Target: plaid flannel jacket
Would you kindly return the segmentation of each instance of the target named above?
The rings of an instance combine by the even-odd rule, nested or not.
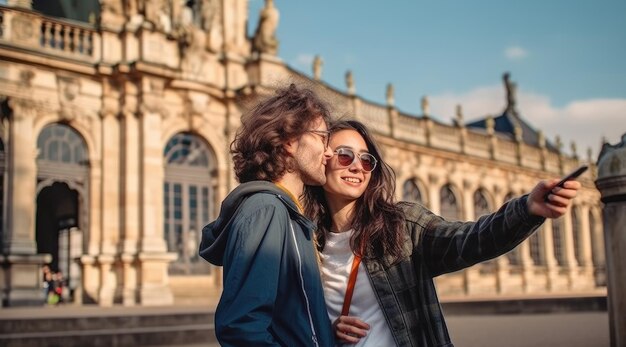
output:
[[[452,346],[433,280],[435,276],[460,270],[480,262],[497,257],[513,249],[536,230],[545,219],[541,217],[531,216],[527,211],[527,196],[512,200],[502,206],[497,212],[481,217],[476,222],[451,222],[435,215],[419,204],[402,203],[406,221],[406,241],[404,245],[404,255],[401,260],[394,262],[389,258],[363,260],[381,308],[398,346]]]

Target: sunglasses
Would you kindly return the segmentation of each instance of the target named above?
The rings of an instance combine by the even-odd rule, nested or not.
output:
[[[337,155],[338,163],[343,166],[347,167],[353,164],[358,158],[364,171],[369,172],[373,171],[377,164],[377,159],[372,155],[368,153],[363,153],[357,154],[352,150],[348,148],[339,148],[333,152]]]

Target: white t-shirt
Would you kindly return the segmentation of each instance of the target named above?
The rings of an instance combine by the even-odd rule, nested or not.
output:
[[[328,233],[324,249],[321,254],[322,272],[322,278],[327,309],[332,323],[340,316],[348,280],[352,266],[354,255],[350,248],[350,240],[353,230],[341,233]],[[370,325],[370,329],[365,337],[361,338],[360,342],[354,346],[364,347],[371,346],[381,347],[388,346],[395,346],[392,334],[383,315],[366,271],[364,263],[360,263],[349,313],[350,316],[355,316]]]

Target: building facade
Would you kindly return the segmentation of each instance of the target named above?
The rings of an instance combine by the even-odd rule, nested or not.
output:
[[[343,91],[321,81],[321,67],[315,63],[312,78],[291,68],[277,56],[278,42],[275,35],[279,15],[271,0],[267,0],[254,36],[247,35],[247,0],[118,0],[84,1],[78,8],[69,1],[6,0],[0,3],[0,181],[2,269],[0,280],[3,307],[42,303],[41,268],[44,263],[65,274],[71,301],[103,305],[162,305],[210,300],[221,292],[221,271],[197,257],[201,228],[216,216],[222,199],[236,186],[228,149],[240,122],[241,115],[257,100],[272,93],[276,86],[291,82],[311,87],[332,105],[336,114],[352,116],[373,127],[388,161],[397,173],[397,198],[419,202],[449,219],[472,220],[493,210],[512,197],[528,192],[538,180],[561,175],[588,161],[563,153],[558,142],[553,145],[526,123],[516,111],[514,89],[507,75],[508,105],[502,114],[466,124],[460,109],[453,124],[443,124],[429,115],[427,98],[423,99],[422,115],[401,113],[393,104],[393,86],[388,89],[386,105],[372,103],[357,96],[350,73]],[[591,169],[580,179],[584,186],[567,216],[550,222],[510,254],[469,269],[436,279],[440,294],[465,296],[586,292],[605,288],[603,239],[599,194],[593,184],[596,167],[590,163]]]

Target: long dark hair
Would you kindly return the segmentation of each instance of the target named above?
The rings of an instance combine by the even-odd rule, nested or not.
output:
[[[254,180],[276,181],[293,168],[293,160],[284,147],[285,142],[299,137],[306,132],[315,121],[320,118],[328,123],[330,116],[329,108],[311,89],[299,88],[292,84],[287,88],[279,89],[275,95],[261,102],[248,113],[242,117],[242,123],[231,146],[236,177],[242,183]]]
[[[397,205],[394,198],[395,188],[395,172],[382,158],[379,148],[365,125],[355,120],[340,120],[330,125],[331,134],[344,130],[353,130],[359,133],[365,141],[369,152],[378,160],[378,164],[371,174],[370,182],[363,195],[357,199],[352,216],[352,222],[351,226],[354,230],[350,243],[354,253],[365,258],[378,258],[390,256],[393,260],[398,260],[402,254],[404,219],[404,213]],[[305,213],[318,223],[318,230],[316,236],[319,250],[324,249],[326,235],[330,230],[332,222],[323,188],[306,186],[304,196]]]

